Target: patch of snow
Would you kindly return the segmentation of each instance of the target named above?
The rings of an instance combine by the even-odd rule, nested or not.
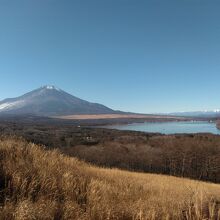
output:
[[[10,107],[12,103],[4,103],[0,105],[0,110]]]
[[[215,109],[214,111],[215,113],[219,113],[220,111],[220,109]]]
[[[51,85],[47,85],[44,87],[42,87],[47,89],[50,90],[54,90],[61,91],[59,88]]]
[[[55,88],[52,86],[46,86],[46,89],[51,89],[51,90]]]
[[[7,102],[0,105],[0,111],[8,110],[16,106],[18,106],[24,102],[25,101],[16,101],[14,102]]]

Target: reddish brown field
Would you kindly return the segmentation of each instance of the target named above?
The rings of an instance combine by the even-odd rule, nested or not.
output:
[[[83,120],[94,119],[118,119],[122,118],[133,119],[184,119],[184,118],[172,116],[167,116],[153,115],[135,114],[89,114],[85,115],[74,115],[60,116],[56,118],[67,119]]]

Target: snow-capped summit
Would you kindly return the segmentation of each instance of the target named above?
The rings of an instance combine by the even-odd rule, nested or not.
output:
[[[78,98],[69,94],[55,86],[51,85],[47,85],[39,88],[35,90],[16,98],[6,99],[0,102],[0,113],[15,114],[31,114],[43,116],[67,115],[76,114],[102,114],[113,113],[115,111],[103,105],[86,101]]]
[[[61,91],[59,88],[53,85],[44,85],[46,86],[42,86],[41,88],[50,90],[54,90]]]

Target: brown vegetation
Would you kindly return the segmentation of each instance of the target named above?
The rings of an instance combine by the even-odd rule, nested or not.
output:
[[[220,215],[220,186],[215,184],[206,183],[180,178],[150,174],[135,173],[113,169],[98,168],[87,164],[76,159],[61,155],[58,150],[46,151],[43,148],[16,138],[1,138],[0,141],[0,206],[0,219],[14,220],[28,220],[71,219],[96,220],[115,219],[119,220],[170,219],[186,219],[190,220],[211,219],[219,219]]]
[[[170,175],[190,178],[220,183],[220,135],[204,134],[166,135],[154,134],[150,134],[139,132],[110,130],[106,129],[86,128],[69,125],[60,124],[54,125],[45,123],[36,125],[32,124],[11,123],[0,123],[0,131],[2,134],[22,136],[27,140],[35,143],[45,145],[49,148],[58,148],[67,155],[73,156],[86,161],[100,166],[111,167],[115,167],[129,170],[142,171],[150,173],[166,174]]]
[[[126,136],[125,134],[119,137],[115,137],[110,140],[106,140],[96,145],[89,146],[85,145],[81,145],[73,147],[67,147],[60,149],[65,153],[85,160],[92,163],[104,166],[113,167],[117,167],[125,169],[155,173],[161,173],[171,175],[215,182],[220,182],[220,136],[207,134],[183,135],[168,135],[170,136],[160,135],[150,136],[141,134],[130,136]]]

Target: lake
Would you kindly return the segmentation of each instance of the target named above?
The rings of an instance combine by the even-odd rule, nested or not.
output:
[[[108,128],[122,130],[129,130],[147,132],[153,132],[166,134],[185,133],[207,133],[220,134],[220,130],[217,129],[215,123],[213,123],[205,121],[186,121],[182,122],[155,122],[135,123],[123,125],[115,125],[105,126],[105,128]]]

